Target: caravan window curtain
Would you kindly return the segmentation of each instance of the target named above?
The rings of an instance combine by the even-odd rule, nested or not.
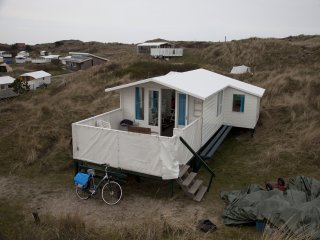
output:
[[[135,90],[135,116],[136,120],[144,120],[144,88],[138,87],[136,87]]]
[[[242,95],[234,94],[233,97],[233,111],[236,112],[244,112],[245,96],[246,95]]]
[[[158,126],[158,117],[159,103],[158,98],[159,100],[159,92],[157,91],[150,90],[149,93],[149,125],[154,126]]]

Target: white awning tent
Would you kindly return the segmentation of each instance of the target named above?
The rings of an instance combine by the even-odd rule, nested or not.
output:
[[[231,87],[235,89],[249,93],[255,96],[262,97],[265,90],[262,88],[236,80],[226,76],[219,74],[203,69],[199,69],[180,73],[176,72],[176,73],[171,72],[166,75],[143,80],[111,88],[106,89],[105,92],[108,92],[125,88],[149,82],[154,82],[167,87],[174,89],[178,91],[200,99],[204,100],[214,94],[228,87]]]
[[[247,66],[243,65],[239,66],[234,66],[231,71],[230,73],[233,74],[238,74],[251,73],[251,68]]]

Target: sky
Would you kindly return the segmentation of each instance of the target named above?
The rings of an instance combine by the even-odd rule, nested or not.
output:
[[[242,39],[252,37],[275,37],[279,38],[302,34],[309,35],[320,34],[320,0],[189,0],[163,0],[159,1],[151,0],[69,0],[0,0],[0,43],[12,44],[18,42],[29,44],[52,42],[60,40],[75,39],[87,41],[137,43],[156,38],[161,38],[169,40],[202,41],[224,41],[226,35],[226,40]]]

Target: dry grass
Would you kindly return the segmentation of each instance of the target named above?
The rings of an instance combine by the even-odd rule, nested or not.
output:
[[[278,229],[276,228],[269,228],[267,227],[263,233],[261,240],[310,240],[317,239],[316,237],[316,233],[308,226],[302,226],[296,233],[292,232],[287,228],[285,224],[283,226]]]
[[[266,88],[266,92],[261,103],[261,113],[254,139],[245,131],[230,136],[221,147],[210,164],[217,171],[217,177],[214,182],[213,189],[200,206],[216,215],[216,223],[219,219],[223,206],[217,197],[220,190],[236,189],[253,182],[263,183],[279,176],[290,177],[299,174],[315,177],[319,176],[320,156],[320,72],[320,37],[312,37],[300,39],[252,39],[222,43],[208,43],[198,44],[186,43],[185,56],[169,63],[192,63],[227,75],[234,64],[245,64],[254,67],[254,75],[238,77],[242,80]],[[119,101],[117,93],[104,93],[104,88],[132,81],[130,66],[140,60],[149,61],[156,65],[158,61],[150,60],[145,57],[137,57],[134,46],[130,45],[95,43],[66,43],[56,48],[52,44],[50,49],[63,52],[74,51],[90,52],[113,59],[113,63],[94,67],[88,70],[70,74],[62,78],[58,78],[46,89],[28,93],[15,99],[0,102],[0,160],[3,168],[8,170],[2,174],[8,173],[31,176],[51,173],[54,176],[62,171],[72,175],[72,157],[70,149],[71,131],[71,123],[118,107]],[[195,236],[192,227],[175,223],[175,219],[164,218],[167,223],[163,224],[163,219],[156,219],[146,216],[154,226],[148,220],[137,228],[134,237],[139,239],[151,236],[159,239],[171,234],[181,238],[191,236],[195,238],[203,238],[202,234]],[[221,227],[214,235],[217,239],[255,239],[243,230]],[[131,225],[122,225],[117,223],[113,227],[125,237],[132,233]],[[187,236],[180,232],[181,228],[186,230]],[[35,45],[36,50],[44,47]],[[150,68],[141,73],[146,74]],[[54,232],[59,231],[55,226]],[[144,224],[149,227],[143,229]]]

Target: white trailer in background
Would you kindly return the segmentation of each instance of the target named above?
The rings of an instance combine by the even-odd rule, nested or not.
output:
[[[45,86],[51,83],[51,74],[41,70],[42,71],[31,72],[20,75],[17,79],[21,81],[27,81],[29,86],[30,86],[30,90],[35,90],[40,87],[43,86]]]
[[[155,58],[159,58],[176,57],[182,57],[183,55],[183,49],[181,48],[151,48],[151,56]]]

